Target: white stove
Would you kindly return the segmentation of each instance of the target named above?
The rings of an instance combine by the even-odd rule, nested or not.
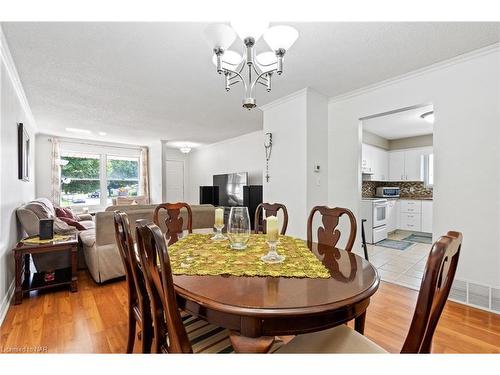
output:
[[[363,198],[361,202],[361,218],[366,220],[364,227],[366,239],[367,243],[373,244],[387,238],[387,199],[383,198]]]

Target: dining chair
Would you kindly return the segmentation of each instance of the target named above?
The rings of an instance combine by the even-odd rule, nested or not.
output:
[[[154,223],[158,226],[160,226],[159,212],[164,208],[167,212],[167,216],[165,220],[166,230],[165,235],[168,240],[168,245],[172,245],[179,240],[179,235],[182,235],[183,231],[183,227],[184,221],[180,214],[180,210],[184,207],[187,211],[187,227],[188,233],[192,233],[192,211],[190,205],[186,203],[182,202],[176,203],[163,203],[157,206],[154,211],[153,218]]]
[[[430,353],[433,336],[450,291],[454,278],[459,258],[463,235],[459,232],[450,231],[434,243],[429,254],[419,292],[414,313],[407,336],[400,353]],[[287,344],[278,349],[275,353],[384,353],[383,349],[366,337],[345,325],[341,325],[328,330],[296,336]]]
[[[143,266],[147,290],[150,298],[153,315],[154,339],[152,349],[153,353],[189,353],[232,352],[228,330],[208,323],[201,319],[189,315],[182,317],[177,302],[169,256],[165,239],[159,227],[154,224],[149,224],[144,221],[137,221],[136,232],[137,244]]]
[[[341,232],[337,228],[340,219],[344,214],[349,218],[350,226],[349,238],[345,247],[345,251],[351,251],[356,237],[357,227],[356,220],[353,214],[349,209],[337,207],[333,208],[330,208],[326,206],[315,206],[311,211],[307,223],[307,246],[312,250],[313,239],[312,230],[313,221],[315,213],[320,212],[323,226],[320,226],[317,231],[317,239],[318,247],[328,247],[335,248],[341,236]]]
[[[272,203],[262,203],[257,206],[255,213],[255,218],[254,222],[255,227],[254,232],[256,234],[261,233],[266,234],[266,218],[270,216],[277,216],[279,210],[283,210],[283,223],[280,234],[285,235],[288,223],[288,214],[286,206],[282,204],[278,203],[270,204]],[[260,224],[260,217],[263,210],[265,212],[265,216],[262,220],[262,224]]]
[[[136,324],[138,324],[141,330],[142,353],[150,353],[153,333],[151,311],[143,274],[135,252],[133,239],[130,230],[130,226],[127,214],[121,211],[114,211],[114,216],[115,236],[119,251],[124,267],[125,271],[128,295],[128,312],[129,326],[126,353],[132,353],[135,341],[136,331]]]

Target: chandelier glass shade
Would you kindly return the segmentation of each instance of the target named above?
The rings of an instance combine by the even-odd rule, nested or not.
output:
[[[281,25],[270,27],[268,22],[252,21],[235,21],[229,26],[225,24],[217,24],[209,25],[205,31],[206,39],[214,53],[212,60],[219,74],[224,75],[226,92],[230,90],[233,85],[240,83],[244,86],[244,92],[243,107],[249,109],[256,107],[255,91],[258,85],[264,86],[268,92],[271,91],[271,82],[274,73],[281,75],[283,71],[283,63],[285,54],[298,38],[298,31],[290,26]],[[255,56],[255,43],[262,37],[271,50]],[[237,52],[229,49],[234,43],[243,42],[243,56]]]

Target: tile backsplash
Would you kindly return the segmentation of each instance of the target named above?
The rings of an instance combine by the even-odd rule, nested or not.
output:
[[[400,194],[401,198],[424,198],[428,199],[433,197],[433,192],[432,188],[426,188],[423,182],[407,181],[409,182],[367,181],[362,181],[362,198],[370,198],[375,197],[376,188],[384,186],[399,187],[401,190]]]

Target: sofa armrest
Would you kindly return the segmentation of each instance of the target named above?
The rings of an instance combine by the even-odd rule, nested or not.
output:
[[[92,221],[93,219],[92,215],[90,214],[78,214],[79,220],[80,221]]]

